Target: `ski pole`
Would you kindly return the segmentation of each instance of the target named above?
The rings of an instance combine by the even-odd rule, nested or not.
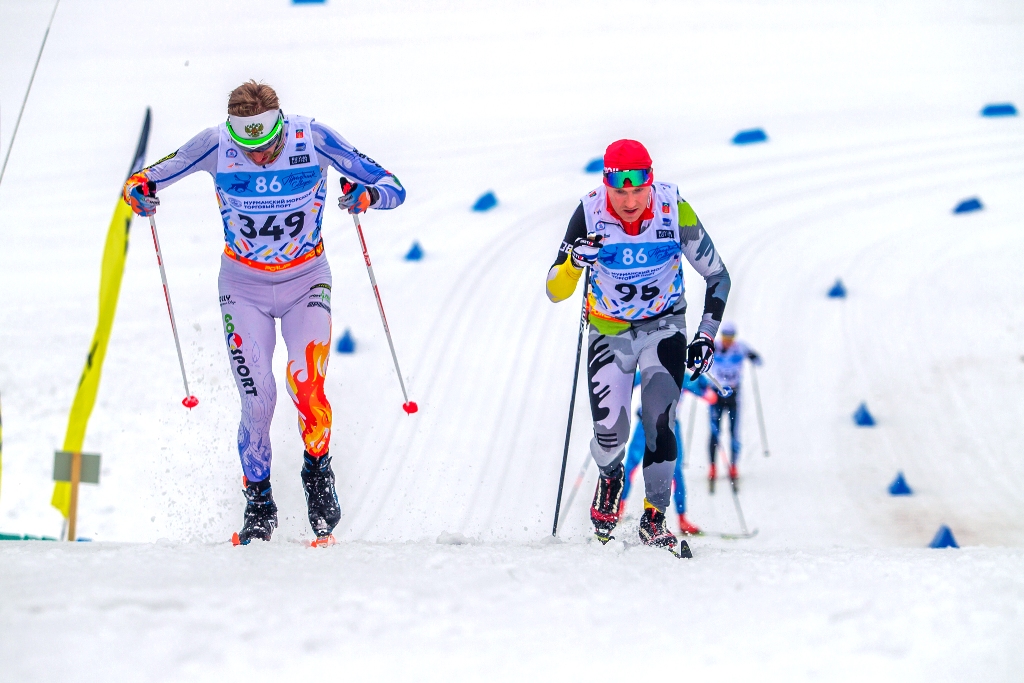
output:
[[[2,166],[0,166],[0,182],[2,182],[13,146],[34,80],[48,37],[49,31],[52,25],[60,0],[56,0],[55,4],[45,31],[40,48],[30,78],[15,124],[12,135]]]
[[[734,392],[731,387],[723,387],[709,372],[704,374],[709,382],[722,397],[730,397]]]
[[[388,342],[398,378],[405,401],[402,406],[404,411],[410,415],[418,411],[418,407],[416,403],[409,400],[390,332],[379,291],[375,278],[367,248],[361,228],[361,222],[358,214],[352,214],[354,223],[361,246],[364,259],[381,318]]]
[[[765,457],[769,457],[770,453],[767,439],[766,430],[763,414],[759,389],[756,370],[756,367],[752,362],[751,367],[751,375],[755,398],[755,404],[759,425],[761,441],[762,446]]]
[[[182,401],[183,405],[190,409],[198,405],[198,399],[189,392],[185,368],[170,297],[168,284],[154,217],[150,214],[149,219],[160,272],[168,311],[185,391],[185,397]]]
[[[565,506],[561,513],[563,519],[568,513],[572,506],[575,497],[581,486],[587,470],[593,457],[588,453],[585,457],[584,463],[580,469],[566,502]],[[561,524],[562,518],[558,523]]]
[[[691,407],[688,422],[686,442],[684,444],[684,452],[683,467],[687,469],[690,459],[689,455],[692,451],[693,433],[695,422],[698,398],[694,395],[691,402]]]
[[[730,481],[734,504],[740,524],[742,533],[745,537],[749,533],[742,510],[738,495],[738,486],[735,480]],[[731,464],[733,462],[731,457],[727,456],[723,448],[723,461]],[[729,438],[733,438],[731,434]]]
[[[580,321],[572,389],[564,447],[552,531],[552,537],[556,536],[559,522],[559,515],[570,441],[579,371],[583,338],[587,323],[587,302],[589,290],[590,269],[589,265],[585,270],[584,277],[583,300]]]
[[[744,536],[749,534],[740,503],[736,484],[733,481],[732,486],[732,494],[736,510],[740,523],[741,529]]]

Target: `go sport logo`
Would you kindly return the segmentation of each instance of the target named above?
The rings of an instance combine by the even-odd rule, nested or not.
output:
[[[241,387],[248,387],[244,392],[257,397],[258,393],[254,381],[250,376],[251,372],[246,363],[243,350],[243,339],[241,335],[235,332],[235,327],[231,321],[233,317],[229,314],[224,314],[224,320],[227,343],[231,359],[236,363],[234,369],[239,377]]]

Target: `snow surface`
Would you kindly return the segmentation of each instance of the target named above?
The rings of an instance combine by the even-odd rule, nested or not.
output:
[[[295,417],[283,391],[272,433],[281,527],[270,544],[237,549],[224,543],[242,519],[235,437],[238,403],[224,354],[216,292],[221,230],[208,178],[196,175],[163,192],[158,224],[197,409],[186,412],[155,261],[143,223],[136,222],[117,319],[85,448],[103,454],[102,484],[82,487],[80,534],[92,544],[0,543],[0,681],[301,679],[324,671],[374,680],[461,678],[571,680],[630,675],[792,680],[1024,680],[1024,480],[1022,298],[1024,131],[1021,118],[983,119],[977,114],[986,102],[1024,102],[1024,8],[1013,2],[691,2],[343,3],[296,7],[284,2],[140,4],[62,0],[0,192],[0,382],[5,430],[0,531],[57,535],[61,516],[49,506],[51,469],[93,328],[101,244],[147,105],[155,112],[150,162],[222,117],[227,91],[250,76],[275,84],[286,110],[317,116],[398,174],[410,192],[405,207],[368,216],[363,225],[417,415],[407,418],[350,222],[339,213],[325,219],[325,241],[335,276],[335,336],[351,326],[359,352],[332,358],[327,391],[336,415],[332,449],[344,513],[337,547],[308,550]],[[599,181],[582,167],[619,136],[644,140],[660,177],[677,182],[710,231],[734,278],[727,315],[767,361],[759,373],[772,456],[761,457],[752,404],[745,402],[742,503],[754,540],[694,539],[689,563],[635,544],[635,518],[607,548],[588,542],[587,506],[596,477],[592,466],[564,523],[561,543],[548,543],[575,349],[579,299],[554,307],[543,294],[544,277],[577,199]],[[1,0],[0,10],[0,151],[4,154],[51,6],[26,0]],[[706,493],[706,425],[699,419],[687,471],[692,521],[719,532],[738,528],[731,497]],[[568,469],[570,485],[586,454],[590,412],[580,396]],[[949,524],[964,550],[925,549],[939,524]],[[738,148],[728,143],[736,130],[764,127],[770,142]],[[850,415],[865,400],[879,423],[875,429],[854,428]],[[892,499],[885,490],[901,469],[916,495]],[[691,325],[700,313],[702,282],[690,271]],[[468,209],[488,189],[501,203],[486,215]],[[954,217],[955,203],[975,195],[986,208]],[[837,276],[850,290],[842,302],[824,297]],[[424,261],[401,260],[414,239],[423,244]]]

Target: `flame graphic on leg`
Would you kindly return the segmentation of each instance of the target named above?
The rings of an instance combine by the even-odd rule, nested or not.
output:
[[[293,361],[288,362],[287,377],[290,393],[298,411],[298,422],[301,436],[306,450],[310,455],[318,457],[326,453],[329,446],[332,417],[331,407],[324,392],[324,382],[329,356],[329,343],[310,342],[305,349],[305,379],[300,379],[303,369],[292,370]]]

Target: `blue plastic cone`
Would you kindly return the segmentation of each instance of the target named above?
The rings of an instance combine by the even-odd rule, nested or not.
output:
[[[1018,112],[1015,106],[1011,103],[987,104],[981,112],[981,116],[990,117],[1015,116],[1019,113]]]
[[[740,145],[764,142],[768,140],[767,136],[763,129],[759,128],[752,129],[740,131],[732,138],[732,144]]]
[[[349,329],[346,329],[343,335],[339,339],[336,346],[336,352],[344,354],[350,354],[355,352],[355,345],[354,340]]]
[[[845,298],[847,294],[847,291],[841,279],[837,278],[836,282],[828,292],[828,297],[833,298]]]
[[[983,205],[977,197],[962,200],[954,209],[952,213],[957,214],[967,213],[977,211],[982,209]]]
[[[489,191],[480,196],[471,209],[477,212],[482,212],[487,211],[493,208],[498,204],[497,199],[493,191]]]
[[[593,158],[590,162],[588,162],[585,168],[585,173],[602,173],[604,166],[603,157]]]
[[[412,261],[418,261],[422,259],[424,255],[424,253],[418,241],[414,241],[413,245],[404,257],[405,260]]]
[[[912,495],[913,491],[907,484],[902,471],[899,471],[895,479],[889,487],[889,493],[894,496],[907,495]]]
[[[871,427],[876,425],[875,420],[867,408],[866,403],[862,402],[853,415],[853,419],[857,426],[866,427]]]
[[[957,543],[950,528],[945,525],[941,525],[935,536],[929,545],[930,548],[957,548],[961,547]]]

